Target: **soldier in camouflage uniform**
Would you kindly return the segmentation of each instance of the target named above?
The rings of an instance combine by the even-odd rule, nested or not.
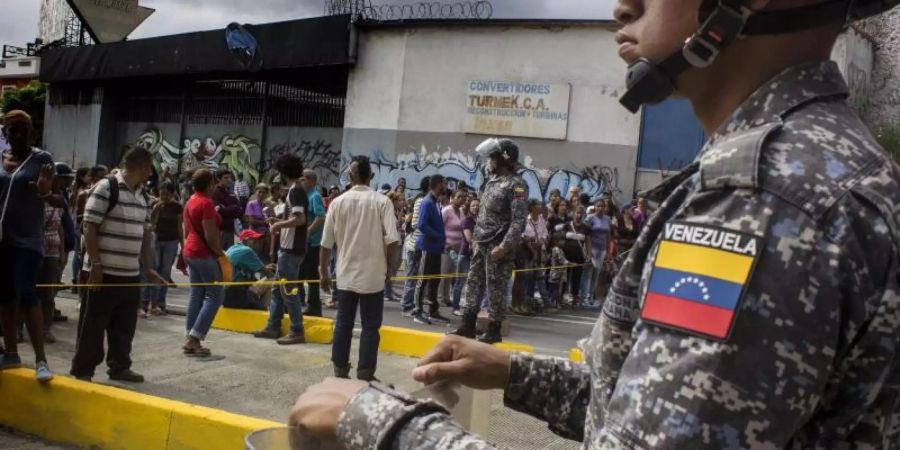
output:
[[[678,81],[678,92],[689,98],[710,136],[696,161],[646,195],[659,205],[613,283],[595,328],[585,345],[585,363],[509,352],[455,337],[446,337],[412,374],[426,384],[450,379],[478,389],[503,388],[505,405],[546,421],[556,434],[582,442],[585,449],[900,449],[900,171],[847,104],[848,89],[836,65],[826,60],[839,27],[848,18],[862,18],[894,7],[899,0],[816,2],[796,0],[702,2],[704,25],[685,45],[686,64],[660,41],[681,44],[695,20],[685,10],[702,6],[700,0],[620,0],[615,17],[622,25],[620,54],[630,62],[629,90],[622,102],[631,108],[667,98]],[[414,401],[379,385],[333,385],[325,383],[299,399],[292,419],[322,436],[332,435],[350,448],[489,449],[494,447],[460,428],[438,404]],[[312,407],[320,390],[339,399],[327,424],[310,422],[323,409]]]
[[[476,148],[476,154],[488,162],[486,170],[488,177],[474,231],[474,248],[466,284],[466,299],[467,305],[460,327],[452,333],[463,337],[476,338],[476,322],[483,294],[487,289],[490,305],[490,322],[485,333],[479,340],[485,343],[501,342],[501,328],[505,313],[505,300],[507,284],[512,276],[515,253],[522,239],[527,213],[527,186],[517,174],[519,152],[518,147],[512,140],[491,138],[485,141]]]

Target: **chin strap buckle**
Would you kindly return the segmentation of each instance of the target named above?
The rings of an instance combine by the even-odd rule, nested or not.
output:
[[[694,67],[707,67],[713,62],[723,48],[742,36],[741,34],[749,18],[754,12],[749,6],[749,0],[720,0],[718,5],[697,32],[687,40],[682,51],[685,59]]]

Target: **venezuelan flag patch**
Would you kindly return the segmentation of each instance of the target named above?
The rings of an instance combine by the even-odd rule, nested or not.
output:
[[[718,340],[728,340],[747,284],[752,274],[759,253],[762,249],[759,237],[726,229],[684,222],[668,222],[665,227],[657,252],[641,311],[641,319],[646,322]]]

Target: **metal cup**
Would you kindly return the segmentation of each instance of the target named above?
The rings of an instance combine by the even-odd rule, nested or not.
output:
[[[248,434],[245,439],[245,450],[339,450],[340,448],[335,444],[323,442],[315,438],[303,435],[296,427],[293,428],[287,427],[274,428],[261,430]]]

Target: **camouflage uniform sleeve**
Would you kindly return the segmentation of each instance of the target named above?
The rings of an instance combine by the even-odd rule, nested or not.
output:
[[[579,441],[583,440],[587,409],[591,395],[591,380],[590,373],[586,365],[573,362],[565,359],[513,353],[511,357],[511,364],[508,383],[504,393],[504,402],[506,406],[547,422],[553,432],[567,438]]]
[[[590,439],[600,447],[618,441],[628,448],[676,448],[711,449],[764,448],[806,448],[797,433],[817,412],[841,399],[828,398],[829,387],[849,382],[842,373],[857,365],[875,364],[866,354],[877,354],[885,340],[866,325],[883,293],[879,290],[887,260],[873,262],[872,244],[863,242],[878,226],[847,213],[865,208],[859,205],[837,206],[829,216],[817,219],[765,192],[738,191],[695,193],[674,219],[681,223],[758,236],[760,245],[752,271],[741,287],[742,293],[722,338],[711,337],[683,328],[688,319],[678,319],[682,324],[664,324],[648,318],[649,289],[663,264],[662,245],[667,242],[665,232],[656,244],[657,254],[646,264],[641,289],[642,313],[633,333],[635,339],[607,404],[596,405],[604,414],[604,428]],[[859,384],[857,395],[865,397],[885,374],[871,373],[852,381]],[[697,267],[688,257],[675,264]],[[671,296],[684,292],[675,284]],[[711,287],[709,301],[719,295]],[[694,243],[702,236],[694,233]],[[686,282],[698,281],[695,275]]]
[[[526,219],[528,212],[527,204],[528,200],[528,188],[520,178],[516,177],[513,183],[510,202],[510,222],[506,233],[500,245],[503,248],[506,255],[513,255],[518,245],[521,241],[525,229]]]
[[[358,393],[350,402],[339,419],[337,431],[338,442],[346,448],[358,450],[373,449],[384,450],[388,449],[419,450],[429,449],[468,450],[493,450],[495,447],[465,430],[450,417],[446,409],[433,401],[417,401],[374,382],[371,386]]]

